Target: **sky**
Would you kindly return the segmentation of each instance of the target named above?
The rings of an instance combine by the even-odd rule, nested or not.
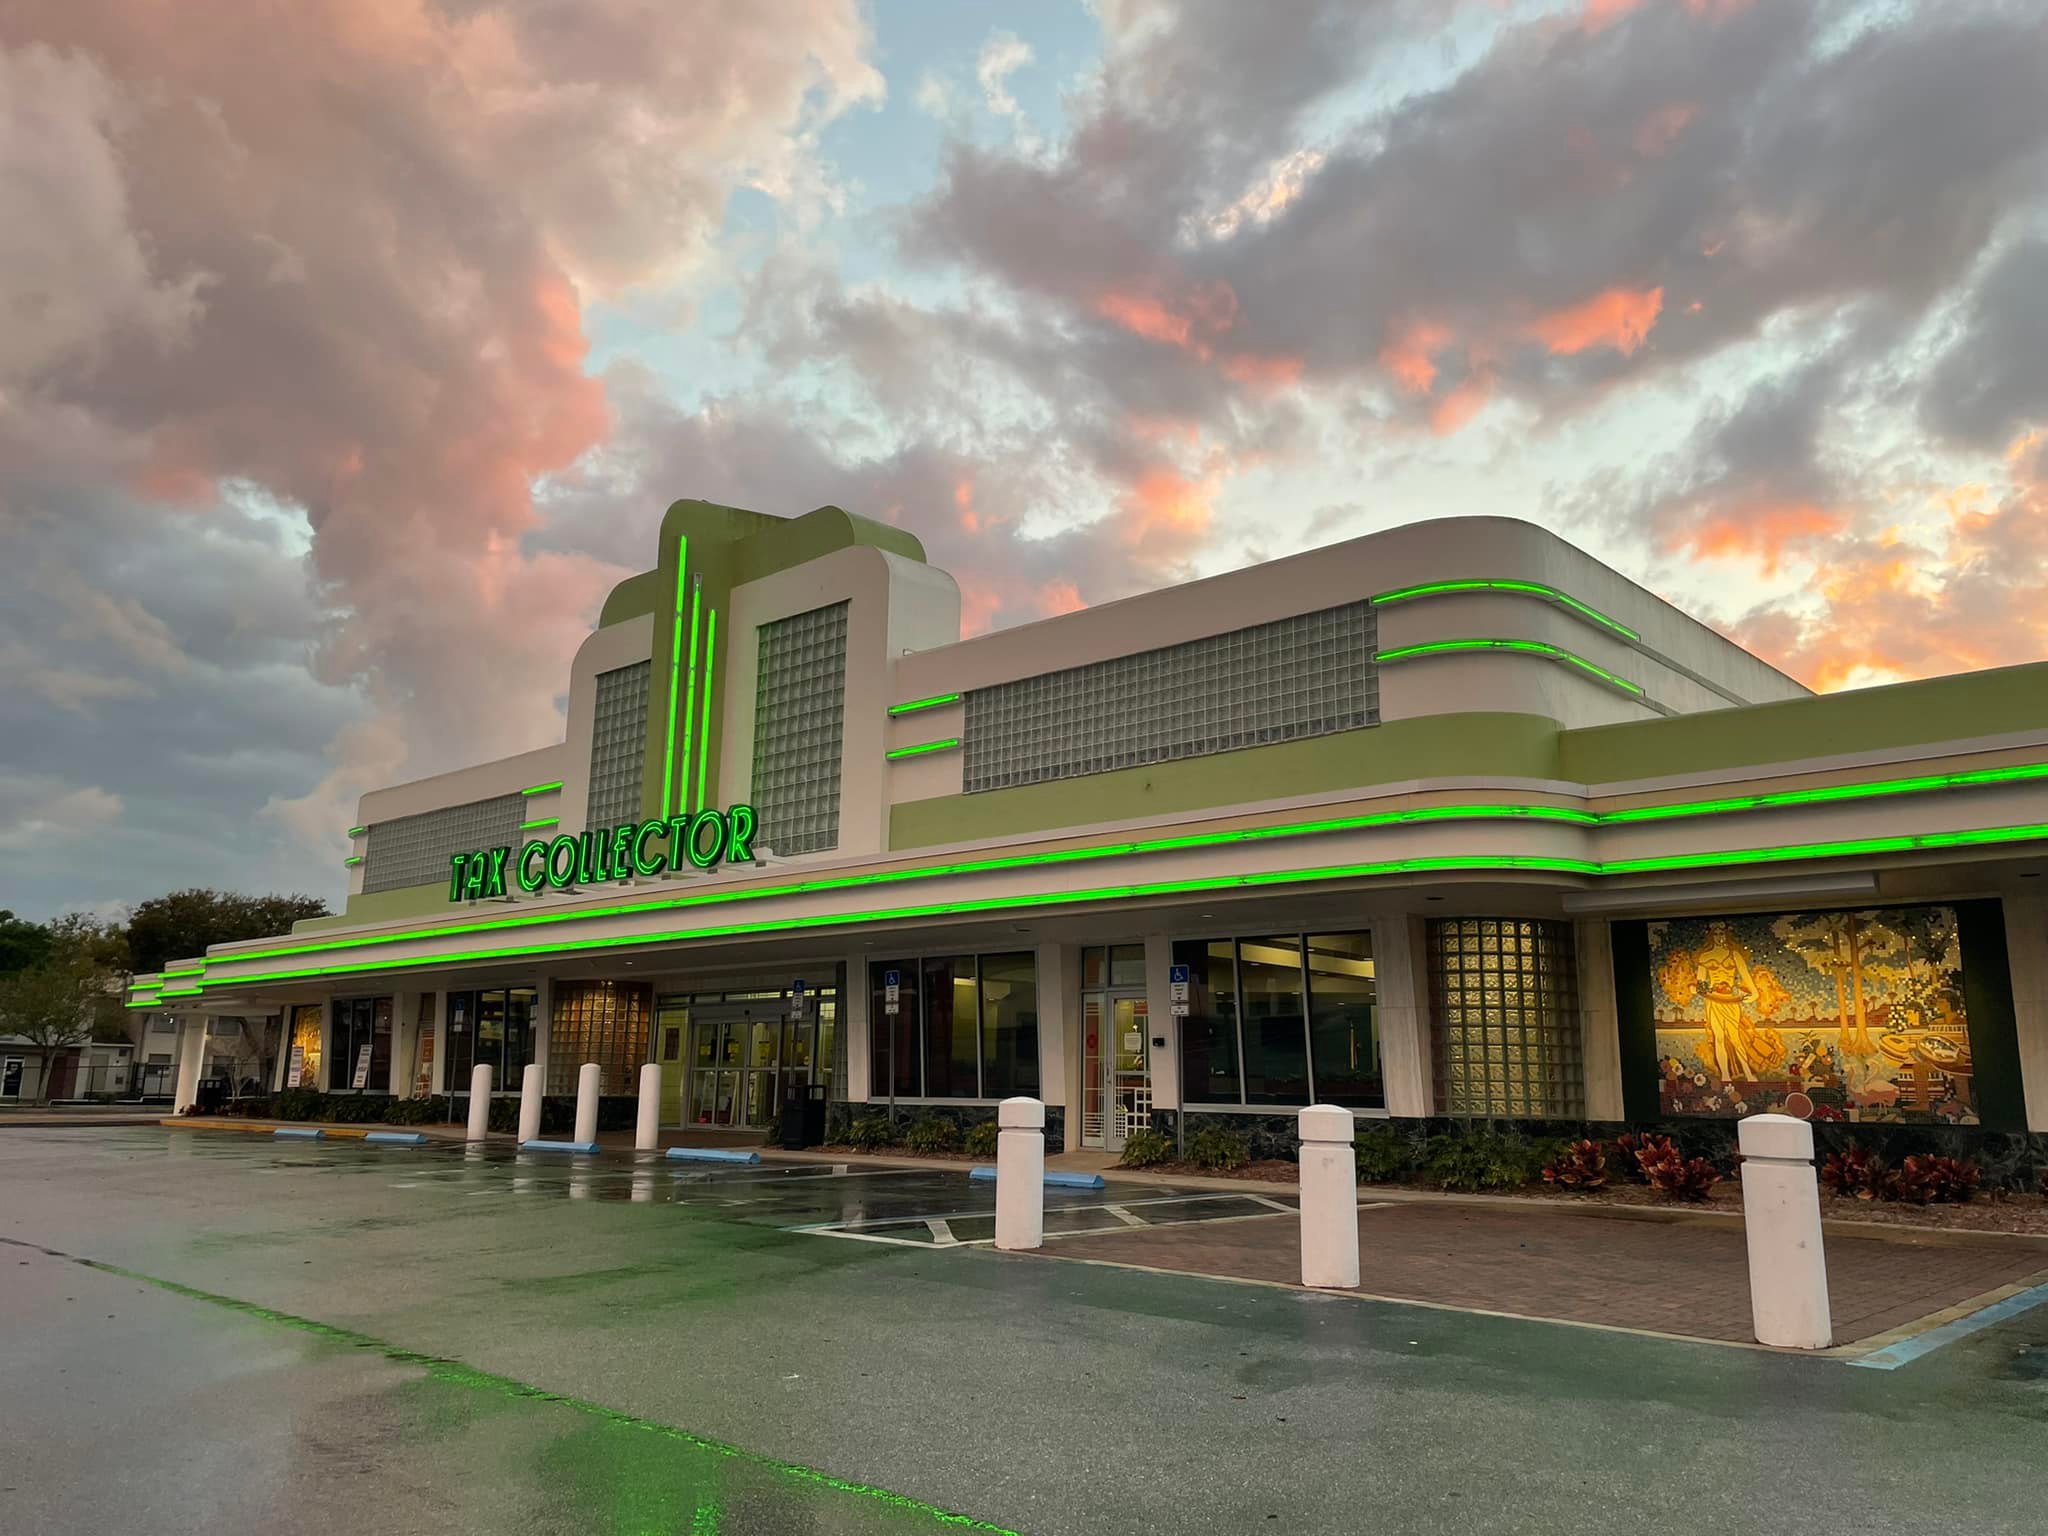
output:
[[[561,740],[569,660],[614,582],[651,564],[661,509],[690,496],[791,516],[827,503],[908,527],[960,582],[969,633],[1013,624],[1426,517],[1497,512],[1547,525],[1821,690],[1869,685],[2048,656],[2048,32],[2038,0],[1189,0],[751,0],[207,0],[0,0],[0,905],[34,917],[119,907],[187,884],[341,897],[346,833],[363,790]]]

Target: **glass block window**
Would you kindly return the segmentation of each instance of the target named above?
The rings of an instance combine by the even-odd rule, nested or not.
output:
[[[963,777],[968,793],[1029,784],[1327,734],[1378,723],[1376,620],[1371,603],[1359,602],[967,693]]]
[[[449,859],[456,853],[519,844],[525,799],[516,793],[370,824],[368,828],[363,891],[376,892],[429,884],[447,885],[451,875]]]
[[[848,603],[843,602],[759,626],[752,800],[758,819],[757,847],[786,856],[837,847],[844,704]]]
[[[636,1094],[640,1066],[649,1059],[651,988],[637,983],[596,982],[557,982],[552,992],[546,1051],[547,1094],[574,1096],[582,1064],[595,1061],[603,1071],[601,1092],[610,1097]]]
[[[651,663],[641,662],[597,675],[586,821],[588,828],[599,829],[640,820]]]
[[[1579,1118],[1584,1113],[1583,1049],[1572,929],[1569,923],[1510,918],[1434,919],[1429,925],[1432,1046],[1437,1110],[1453,1117]]]

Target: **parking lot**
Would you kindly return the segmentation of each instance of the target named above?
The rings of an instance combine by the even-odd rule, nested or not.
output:
[[[1785,1530],[1901,1530],[2032,1531],[2033,1468],[2048,1407],[2048,1321],[2029,1311],[1887,1373],[1743,1349],[1125,1267],[998,1253],[978,1238],[993,1195],[956,1172],[834,1170],[829,1164],[725,1170],[334,1142],[289,1147],[247,1135],[118,1128],[0,1134],[0,1373],[23,1404],[5,1473],[8,1520],[24,1529],[150,1528],[408,1531],[851,1531],[962,1527],[1019,1531],[1481,1529],[1586,1532],[1748,1530],[1764,1506]],[[1048,1256],[1128,1242],[1227,1244],[1293,1218],[1244,1197],[1125,1184],[1048,1194]],[[1559,1266],[1566,1227],[1522,1267]],[[1932,1468],[1968,1464],[1970,1478],[1934,1478]]]

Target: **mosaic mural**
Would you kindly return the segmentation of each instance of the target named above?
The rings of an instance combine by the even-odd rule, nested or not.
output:
[[[1769,1110],[1822,1120],[1977,1123],[1956,914],[1949,906],[1672,919],[1648,924],[1661,1110],[1667,1115],[1732,1118]]]

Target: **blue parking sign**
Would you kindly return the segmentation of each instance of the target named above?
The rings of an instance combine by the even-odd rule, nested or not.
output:
[[[884,985],[888,988],[894,988],[900,986],[900,973],[895,970],[887,970],[884,974]]]
[[[1190,966],[1183,964],[1178,964],[1170,966],[1170,984],[1181,985],[1190,983]]]

